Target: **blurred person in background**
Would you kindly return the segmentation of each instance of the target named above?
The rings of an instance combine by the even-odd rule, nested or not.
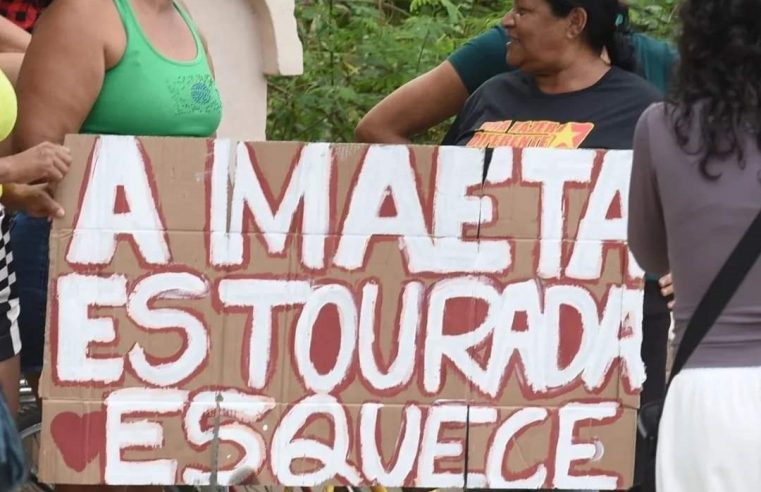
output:
[[[665,103],[653,106],[641,117],[635,137],[629,212],[629,245],[638,262],[650,273],[672,272],[676,295],[674,310],[677,343],[682,341],[687,325],[711,283],[761,208],[761,0],[685,0],[678,11],[683,29],[678,43],[680,60],[672,92]],[[754,491],[761,485],[761,348],[761,262],[757,261],[725,308],[669,387],[659,428],[656,464],[657,490],[670,492]]]

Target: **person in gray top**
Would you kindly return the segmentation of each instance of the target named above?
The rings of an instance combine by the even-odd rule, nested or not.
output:
[[[683,27],[679,45],[681,60],[673,90],[666,103],[652,105],[640,118],[634,137],[634,155],[629,198],[629,245],[636,259],[645,270],[656,274],[672,272],[675,295],[674,316],[678,343],[689,320],[708,287],[761,208],[761,0],[685,0],[679,12]],[[658,489],[670,492],[749,491],[761,487],[761,319],[761,261],[757,263],[669,390],[659,431],[656,472]]]

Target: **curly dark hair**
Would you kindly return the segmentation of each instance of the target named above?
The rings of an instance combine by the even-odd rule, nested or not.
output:
[[[686,153],[700,156],[700,171],[706,179],[715,180],[722,174],[708,169],[710,160],[736,157],[740,165],[744,165],[743,141],[750,135],[755,136],[756,143],[761,150],[761,0],[684,0],[678,11],[682,30],[678,45],[681,59],[667,101],[678,143]],[[690,145],[690,134],[695,125],[699,125],[700,139],[698,143]]]

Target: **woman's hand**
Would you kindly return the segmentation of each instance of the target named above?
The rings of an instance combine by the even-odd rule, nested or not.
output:
[[[463,107],[468,97],[468,91],[454,66],[449,61],[445,61],[437,67],[398,88],[374,107],[364,116],[355,129],[355,141],[366,143],[388,143],[407,144],[412,136],[422,132],[457,114]]]
[[[43,142],[23,152],[4,158],[0,160],[0,183],[28,183],[36,181],[57,182],[63,179],[72,162],[71,154],[68,148],[48,142]]]
[[[28,185],[26,184],[10,184],[3,187],[3,193],[0,202],[11,210],[18,211],[24,211],[31,216],[41,218],[58,219],[64,217],[64,210],[51,196],[47,184]]]
[[[674,296],[674,291],[672,278],[671,273],[659,278],[659,285],[661,290],[661,294],[668,300],[668,308],[673,309],[675,303]]]

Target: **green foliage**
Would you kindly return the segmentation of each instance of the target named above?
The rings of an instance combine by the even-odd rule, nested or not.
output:
[[[454,50],[472,37],[495,25],[512,4],[512,0],[300,0],[296,3],[300,37],[304,46],[304,74],[299,77],[272,77],[269,82],[269,110],[267,134],[270,140],[287,140],[349,142],[353,140],[353,129],[361,117],[374,105],[399,86],[440,63]],[[664,36],[671,35],[671,17],[676,0],[631,0],[633,21],[642,30]],[[442,136],[443,128],[438,128],[417,139],[420,143],[437,143]]]
[[[361,117],[375,104],[400,85],[435,66],[462,43],[496,23],[505,9],[503,1],[445,0],[309,0],[299,4],[297,10],[300,37],[304,46],[304,74],[299,77],[275,77],[270,79],[268,138],[274,140],[328,141],[345,142],[353,140],[353,129]]]
[[[676,24],[673,19],[678,1],[679,0],[629,0],[631,24],[638,30],[649,33],[655,36],[667,39],[671,39],[675,34],[675,30]]]

